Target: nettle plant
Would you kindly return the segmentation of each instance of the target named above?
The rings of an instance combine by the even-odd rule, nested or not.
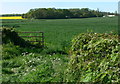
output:
[[[118,47],[119,49],[118,35],[107,34],[91,33],[83,33],[77,36],[72,40],[72,44],[71,51],[70,50],[72,57],[71,55],[70,61],[68,65],[68,68],[66,74],[66,79],[64,80],[71,82],[100,82],[105,83],[112,82],[116,82],[120,81],[118,74],[120,69],[119,70],[119,66],[120,62],[119,63],[120,58],[118,56],[120,53]]]

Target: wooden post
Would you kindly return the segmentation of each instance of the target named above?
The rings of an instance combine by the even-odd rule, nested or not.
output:
[[[42,31],[42,44],[44,48],[44,33]]]

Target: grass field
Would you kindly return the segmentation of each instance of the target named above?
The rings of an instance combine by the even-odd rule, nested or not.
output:
[[[4,44],[1,46],[3,47],[2,52],[2,61],[0,61],[0,64],[2,64],[2,81],[5,82],[64,82],[64,79],[66,79],[66,71],[70,69],[68,67],[72,65],[68,63],[76,60],[73,54],[73,61],[72,58],[70,62],[71,53],[70,55],[69,51],[71,48],[70,43],[73,38],[80,33],[89,32],[105,33],[109,33],[113,32],[115,34],[119,33],[118,32],[118,27],[117,23],[118,19],[117,17],[110,18],[106,17],[106,18],[101,17],[97,18],[93,18],[75,19],[39,19],[41,20],[33,19],[23,19],[19,20],[15,19],[14,20],[10,19],[4,19],[1,21],[2,25],[0,26],[10,27],[15,28],[17,32],[24,31],[40,31],[44,32],[45,40],[45,45],[48,46],[43,49],[39,48],[31,47],[32,48],[27,47],[23,48],[23,47],[13,45],[12,43]],[[97,74],[100,80],[106,77],[106,73],[100,73],[105,71],[106,67],[110,67],[116,65],[114,64],[119,62],[115,60],[118,59],[116,53],[112,53],[116,56],[110,57],[108,58],[116,61],[113,62],[109,64],[112,64],[107,66],[109,60],[106,61],[107,58],[101,59],[98,58],[101,66],[100,65],[101,72],[97,73],[99,72],[94,73],[88,69],[82,71],[87,73],[86,74],[82,74],[83,80],[80,81],[85,82],[89,82],[94,81],[89,78],[94,77],[98,77],[91,74]],[[92,64],[88,67],[84,62],[80,64],[84,64],[85,68],[90,68],[94,68],[94,66],[92,67]],[[115,73],[115,75],[110,75],[111,79],[118,78],[118,77]],[[113,71],[108,69],[107,74],[111,73],[112,74]],[[114,72],[116,73],[120,69],[116,68],[115,68]],[[106,47],[108,47],[112,45],[112,43],[108,46]],[[105,38],[104,40],[99,40],[104,42]],[[107,79],[103,79],[108,81],[110,81]],[[69,81],[71,78],[68,77]],[[117,80],[116,80],[112,82],[119,81]],[[104,65],[102,67],[101,63],[102,64]],[[74,69],[74,66],[71,68]],[[93,65],[95,64],[94,62]],[[104,68],[105,65],[105,70]],[[70,74],[71,76],[71,71]]]
[[[107,18],[109,17],[103,18],[104,17],[100,17],[98,18],[92,18],[76,19],[49,19],[33,20],[35,19],[31,20],[3,20],[3,25],[8,25],[12,27],[13,26],[17,27],[16,30],[19,31],[41,31],[45,33],[45,42],[48,43],[52,44],[58,46],[56,45],[60,46],[61,43],[68,41],[70,41],[74,36],[84,32],[91,31],[99,33],[108,33],[112,32],[116,33],[118,32],[117,17]]]

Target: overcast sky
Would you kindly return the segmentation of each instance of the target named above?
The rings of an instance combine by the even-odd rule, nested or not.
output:
[[[30,9],[39,8],[54,8],[52,7],[57,8],[88,8],[96,10],[98,7],[100,11],[113,12],[117,11],[118,9],[118,1],[120,0],[3,0],[1,1],[1,5],[0,9],[1,7],[0,13],[3,14],[17,14],[21,13],[20,14],[28,12]]]

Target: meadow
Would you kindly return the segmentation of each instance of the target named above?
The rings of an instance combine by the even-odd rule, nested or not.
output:
[[[6,19],[2,20],[2,27],[14,28],[16,32],[27,31],[40,31],[44,32],[45,40],[45,46],[42,50],[42,48],[28,47],[21,47],[12,43],[3,44],[2,47],[3,47],[2,52],[2,61],[0,61],[1,64],[2,62],[2,82],[77,82],[100,82],[105,83],[116,82],[120,81],[120,80],[117,75],[119,71],[118,64],[119,64],[118,51],[118,40],[115,38],[118,32],[118,19],[117,17],[107,18],[109,17],[102,18],[104,17],[100,17],[96,18],[92,18],[72,19],[20,19],[22,20],[14,19],[16,20],[10,19]],[[100,56],[102,55],[96,51],[101,51],[103,57],[107,54],[108,55],[104,58]],[[80,56],[81,52],[85,52],[87,53],[82,53],[83,56],[84,57]],[[89,45],[85,43],[89,40],[90,40]],[[79,36],[77,36],[81,33],[85,33]],[[106,35],[110,33],[114,34],[112,35]],[[88,53],[87,47],[90,51]],[[82,44],[85,47],[81,47]],[[94,48],[93,46],[95,46],[95,50]],[[80,63],[79,61],[80,59],[81,61]],[[85,62],[82,60],[86,60]],[[78,61],[77,58],[78,58],[79,57]],[[112,62],[109,61],[112,60]]]
[[[103,33],[109,33],[113,32],[114,33],[118,33],[118,27],[117,23],[118,23],[117,17],[111,17],[113,18],[105,17],[107,18],[99,17],[97,18],[91,18],[75,19],[39,19],[41,20],[37,19],[32,19],[26,20],[28,19],[18,20],[1,20],[3,21],[2,24],[3,25],[10,27],[15,27],[17,31],[40,31],[44,32],[45,36],[45,42],[51,44],[51,45],[60,47],[61,45],[62,44],[69,41],[70,42],[74,36],[79,34],[80,33],[90,32]]]

